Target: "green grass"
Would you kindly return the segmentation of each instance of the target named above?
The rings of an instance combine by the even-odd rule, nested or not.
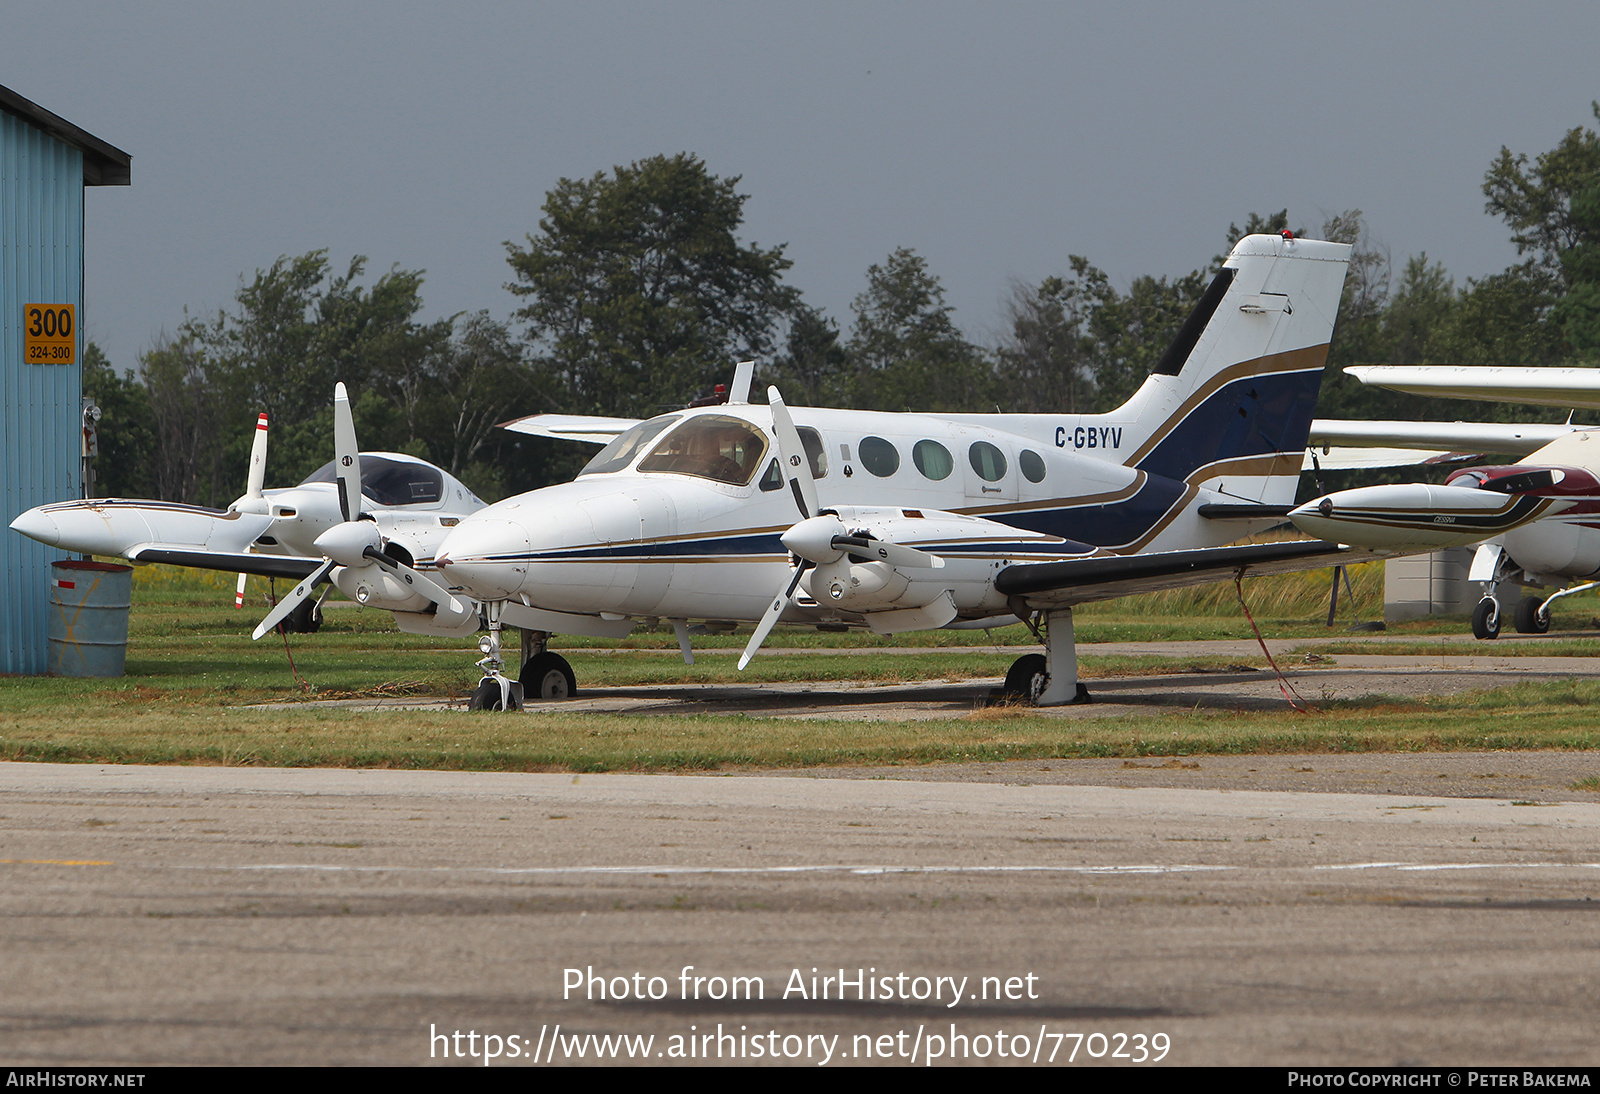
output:
[[[1319,703],[1313,714],[1204,711],[1152,705],[1130,715],[1092,707],[1047,713],[1023,706],[983,706],[946,718],[907,722],[856,719],[580,714],[559,705],[519,716],[468,714],[458,710],[368,712],[325,708],[258,709],[261,702],[368,695],[463,696],[477,682],[475,641],[399,635],[387,613],[340,607],[317,635],[289,635],[287,645],[304,686],[291,670],[281,635],[252,643],[247,633],[265,609],[254,581],[245,612],[233,610],[231,578],[151,567],[137,572],[126,678],[115,680],[0,677],[0,758],[14,760],[528,770],[697,770],[830,764],[892,764],[1055,757],[1539,748],[1588,749],[1599,746],[1600,683],[1530,684],[1426,702],[1383,698]],[[1001,676],[1016,654],[965,647],[1031,645],[1032,635],[1018,625],[991,632],[936,632],[893,637],[780,628],[769,644],[815,652],[763,655],[742,675],[731,656],[708,655],[684,667],[669,627],[613,644],[557,637],[552,644],[572,659],[582,688],[644,684],[853,680],[883,682]],[[1210,599],[1163,594],[1086,607],[1077,613],[1079,642],[1251,638],[1230,585]],[[1247,581],[1245,591],[1269,640],[1325,636],[1325,602],[1303,603],[1327,577]],[[1226,671],[1264,664],[1261,658],[1101,657],[1086,649],[1081,661],[1084,676]],[[1560,639],[1500,645],[1425,644],[1429,634],[1460,633],[1460,621],[1430,620],[1392,630],[1443,652],[1593,652],[1585,639]],[[701,649],[739,649],[748,641],[745,634],[696,636]],[[1349,640],[1338,652],[1393,652],[1395,642]],[[1372,578],[1358,573],[1357,600],[1373,595]],[[1572,613],[1587,620],[1592,604]]]

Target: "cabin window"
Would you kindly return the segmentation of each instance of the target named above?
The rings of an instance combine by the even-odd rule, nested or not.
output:
[[[624,469],[664,430],[681,419],[681,415],[663,415],[640,423],[623,432],[608,444],[584,466],[579,475],[608,473]]]
[[[997,482],[1005,476],[1007,469],[1007,461],[1001,450],[989,442],[979,441],[973,443],[969,449],[969,460],[972,467],[981,478],[989,482]]]
[[[900,459],[898,451],[891,442],[880,437],[864,437],[858,444],[857,448],[860,461],[869,472],[878,477],[889,477],[899,469]]]
[[[1044,479],[1046,474],[1046,465],[1043,459],[1038,453],[1031,450],[1024,449],[1019,455],[1019,466],[1022,473],[1029,482],[1038,483]]]
[[[761,467],[769,446],[766,437],[746,421],[727,415],[702,415],[691,418],[665,436],[637,467],[640,472],[661,472],[701,477],[733,485],[747,485]]]
[[[917,469],[928,479],[938,481],[945,479],[951,474],[954,464],[952,455],[944,445],[936,441],[925,439],[917,442],[913,449],[913,461]]]

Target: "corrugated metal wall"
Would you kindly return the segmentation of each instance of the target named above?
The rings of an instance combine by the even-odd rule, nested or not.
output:
[[[79,331],[83,324],[83,154],[11,115],[0,112],[0,673],[42,673],[46,669],[49,562],[69,556],[13,532],[8,524],[28,507],[80,496],[81,365],[32,365],[23,358],[23,308],[26,303],[66,303],[76,305]],[[79,337],[78,359],[84,349]]]

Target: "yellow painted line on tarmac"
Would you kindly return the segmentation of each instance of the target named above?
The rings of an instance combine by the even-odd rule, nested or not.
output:
[[[38,859],[0,859],[0,864],[41,864],[79,866],[103,866],[114,865],[114,862],[107,860],[60,860]]]

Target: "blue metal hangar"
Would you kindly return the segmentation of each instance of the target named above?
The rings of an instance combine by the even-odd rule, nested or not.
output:
[[[0,672],[34,674],[46,671],[50,563],[65,555],[10,530],[9,523],[29,507],[82,496],[82,370],[84,187],[130,184],[131,156],[0,85]]]

